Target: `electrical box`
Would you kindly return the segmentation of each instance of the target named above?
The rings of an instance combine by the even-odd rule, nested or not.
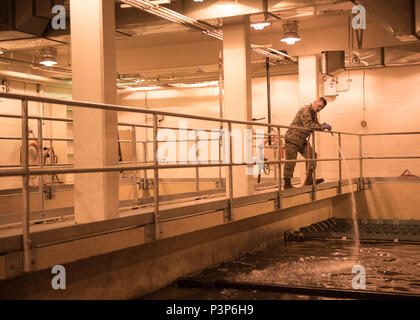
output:
[[[324,82],[324,96],[328,97],[337,96],[338,96],[337,89],[337,81],[334,79],[325,79]]]

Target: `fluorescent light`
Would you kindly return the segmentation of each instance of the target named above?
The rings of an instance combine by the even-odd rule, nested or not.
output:
[[[203,0],[194,0],[194,2],[203,2]]]
[[[133,87],[125,89],[123,90],[126,91],[136,92],[139,91],[151,91],[161,89],[163,88],[160,86],[145,86],[143,87]]]
[[[190,83],[176,83],[170,84],[171,86],[179,88],[195,88],[204,87],[217,86],[219,85],[219,81],[206,81],[208,82]]]
[[[262,22],[260,23],[255,23],[251,24],[251,28],[252,27],[256,30],[262,30],[266,27],[271,25],[271,23],[269,22]]]
[[[171,0],[149,0],[150,2],[154,4],[159,4],[157,5],[162,4],[170,4],[171,2]]]

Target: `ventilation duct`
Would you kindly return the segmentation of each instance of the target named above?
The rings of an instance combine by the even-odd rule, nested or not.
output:
[[[365,7],[366,13],[378,23],[384,26],[390,33],[401,41],[411,41],[420,39],[420,7],[420,0],[415,0],[355,0],[354,2]]]
[[[33,35],[42,36],[49,25],[50,20],[48,10],[46,13],[46,8],[51,8],[51,0],[38,0],[34,1],[22,0],[2,0],[0,6],[0,31],[16,31]],[[3,36],[1,40],[5,40]]]
[[[353,69],[358,69],[380,67],[403,66],[420,64],[420,44],[394,46],[378,48],[354,50],[352,55],[346,60],[346,69],[350,70]]]
[[[384,67],[384,48],[373,48],[371,49],[365,49],[353,50],[352,54],[347,58],[345,63],[346,69],[350,69],[368,67]]]
[[[342,71],[345,67],[345,56],[344,51],[325,51],[321,52],[321,71],[322,75],[331,75],[335,72]]]
[[[410,45],[398,47],[384,47],[385,57],[385,66],[392,66],[411,65],[420,64],[420,43],[415,45]]]

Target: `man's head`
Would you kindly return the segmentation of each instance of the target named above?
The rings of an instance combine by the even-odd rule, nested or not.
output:
[[[314,102],[313,102],[311,106],[312,106],[313,111],[318,112],[320,112],[327,104],[327,102],[325,98],[323,97],[321,97]]]

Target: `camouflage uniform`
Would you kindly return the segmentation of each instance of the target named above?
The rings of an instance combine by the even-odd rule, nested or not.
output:
[[[311,133],[311,129],[320,130],[324,130],[324,126],[318,122],[316,114],[309,105],[303,107],[299,110],[290,126],[301,127],[310,130],[301,130],[289,128],[286,133],[285,140],[285,146],[286,160],[296,160],[298,152],[306,159],[308,158],[308,147],[309,149],[309,159],[312,159],[313,153],[311,146],[307,144],[306,139]],[[286,162],[284,170],[284,178],[292,178],[296,163],[294,162]],[[309,162],[309,170],[312,171],[316,168],[316,162]],[[315,159],[317,158],[317,154],[315,152]]]

